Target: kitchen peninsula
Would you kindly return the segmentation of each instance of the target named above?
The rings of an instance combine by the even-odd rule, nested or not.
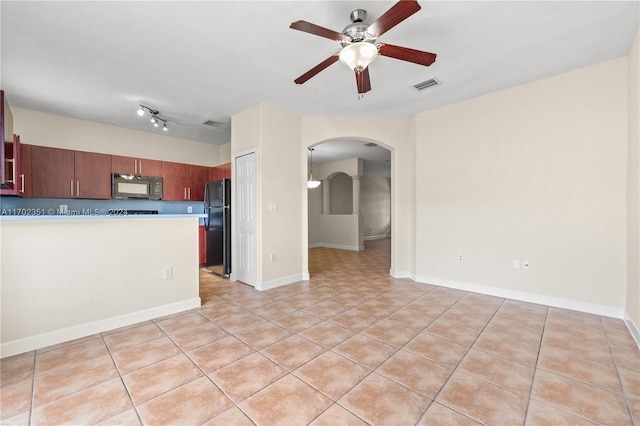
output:
[[[4,357],[201,306],[200,305],[198,278],[198,228],[200,215],[160,215],[116,216],[87,214],[75,216],[4,216],[0,218],[2,299],[1,304],[1,356]]]

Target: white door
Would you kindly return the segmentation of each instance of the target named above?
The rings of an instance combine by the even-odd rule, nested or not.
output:
[[[235,279],[255,287],[257,276],[257,248],[256,231],[257,227],[256,220],[256,157],[255,152],[238,157],[235,160],[236,210],[237,230],[235,240],[237,249],[236,254],[237,258],[235,274]]]

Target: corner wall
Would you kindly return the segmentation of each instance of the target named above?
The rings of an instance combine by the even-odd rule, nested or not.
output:
[[[627,58],[621,58],[416,115],[416,156],[418,164],[416,175],[416,279],[421,281],[619,317],[625,304],[626,288],[627,110]],[[513,268],[513,259],[530,262],[530,270]],[[462,253],[464,262],[457,261]],[[600,86],[595,81],[607,81]]]
[[[626,312],[625,319],[640,348],[640,32],[638,32],[628,56],[629,95],[628,160],[627,193],[628,200],[627,205],[627,269]]]

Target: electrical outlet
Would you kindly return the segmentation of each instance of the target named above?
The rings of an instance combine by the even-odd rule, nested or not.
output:
[[[187,209],[187,213],[192,213],[193,211],[193,210],[192,206],[188,206]]]
[[[270,256],[270,261],[272,262],[276,262],[276,253],[271,253]]]
[[[518,269],[520,268],[520,261],[516,259],[514,259],[513,262],[513,268]]]
[[[172,279],[173,276],[171,267],[167,267],[169,268],[164,268],[163,273],[163,277],[165,280]]]
[[[464,261],[464,257],[463,254],[459,254],[458,256],[458,260],[459,262],[463,262]]]
[[[522,269],[527,270],[531,269],[530,268],[530,262],[528,260],[524,260],[522,263]]]

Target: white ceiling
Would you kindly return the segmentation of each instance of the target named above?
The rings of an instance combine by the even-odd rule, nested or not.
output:
[[[301,115],[403,117],[479,95],[626,55],[639,26],[639,1],[419,1],[423,9],[380,37],[379,41],[437,53],[437,60],[430,68],[381,56],[370,67],[372,90],[359,100],[353,73],[339,61],[302,85],[295,85],[293,80],[340,49],[339,43],[288,28],[292,21],[305,20],[340,32],[349,22],[349,12],[360,7],[367,10],[370,23],[393,5],[394,1],[57,1],[0,1],[1,25],[1,81],[10,105],[147,131],[159,131],[134,113],[141,102],[160,111],[160,116],[168,121],[169,135],[220,145],[230,141],[230,117],[262,101]],[[434,77],[443,84],[418,92],[412,85]],[[212,128],[201,124],[210,119],[223,124]]]

